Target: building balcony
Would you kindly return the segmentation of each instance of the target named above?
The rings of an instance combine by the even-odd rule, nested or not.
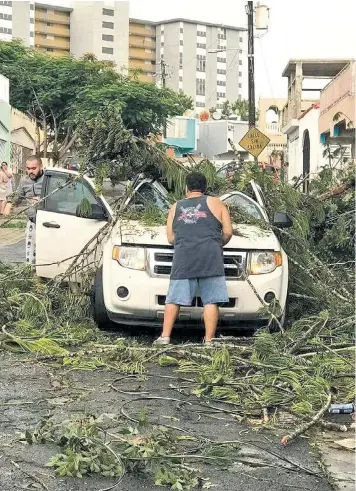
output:
[[[281,133],[281,125],[278,123],[267,123],[266,126],[266,131],[270,133]]]
[[[57,24],[70,25],[70,17],[68,16],[61,16],[55,13],[53,14],[49,13],[37,12],[35,14],[35,21],[46,22],[44,23],[51,22],[49,23]]]
[[[65,25],[57,25],[55,24],[47,27],[47,23],[43,22],[38,22],[38,20],[35,24],[35,33],[42,34],[47,34],[54,35],[60,37],[65,37],[69,38],[70,36],[70,30],[69,26]]]
[[[129,28],[129,35],[145,36],[150,37],[155,37],[156,35],[156,28],[148,25],[146,26],[143,24],[139,24],[131,23],[130,21]]]
[[[134,48],[129,50],[129,60],[141,60],[156,61],[156,56],[155,52],[151,52],[151,53],[145,51],[145,49]]]
[[[320,93],[320,106],[319,133],[323,133],[330,132],[331,135],[335,134],[334,127],[343,121],[346,128],[350,128],[352,124],[355,127],[355,108],[356,100],[355,96],[356,86],[356,62],[351,62],[342,70],[333,79]],[[333,121],[337,113],[339,116],[338,121]]]
[[[35,47],[48,48],[52,48],[64,50],[69,50],[70,48],[70,42],[62,38],[56,38],[52,40],[46,39],[45,38],[36,36],[35,41]]]
[[[156,43],[145,38],[141,37],[136,37],[130,36],[129,39],[129,47],[138,48],[143,48],[155,50],[156,48]]]

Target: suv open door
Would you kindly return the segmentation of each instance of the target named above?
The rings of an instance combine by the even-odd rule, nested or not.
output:
[[[38,276],[52,278],[66,271],[73,260],[85,246],[112,217],[112,210],[103,197],[98,197],[95,192],[93,183],[86,177],[79,178],[77,173],[60,169],[46,170],[42,189],[41,198],[48,196],[41,204],[38,210],[36,220],[36,271]]]

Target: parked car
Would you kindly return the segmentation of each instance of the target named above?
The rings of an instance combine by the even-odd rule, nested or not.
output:
[[[161,326],[174,251],[167,240],[165,226],[144,227],[139,221],[120,220],[102,246],[102,263],[97,271],[93,291],[93,301],[94,317],[99,327],[105,328],[108,320],[120,324],[139,326]],[[253,225],[237,224],[233,226],[238,232],[224,248],[224,261],[229,297],[229,301],[220,308],[220,322],[233,326],[249,327],[266,322],[265,318],[260,318],[261,303],[245,278],[245,274],[266,305],[276,298],[285,312],[288,286],[288,258],[273,231]],[[85,176],[48,197],[42,204],[37,215],[36,239],[37,243],[37,274],[42,277],[52,278],[66,271],[72,260],[107,222],[113,219],[113,212],[104,197],[95,195],[93,182]],[[126,201],[125,207],[143,208],[150,202],[167,212],[170,206],[165,188],[158,182],[141,176],[136,182],[136,193]],[[258,185],[251,181],[254,199],[241,192],[232,192],[221,197],[227,205],[239,207],[252,217],[268,221],[263,195]],[[78,175],[74,171],[59,169],[46,169],[42,192],[43,198],[66,182],[69,175]],[[179,322],[192,325],[200,323],[203,311],[201,300],[198,293],[191,306],[180,309]],[[273,225],[284,227],[292,225],[285,213],[277,213]],[[84,217],[77,214],[84,197],[90,203],[92,212]]]

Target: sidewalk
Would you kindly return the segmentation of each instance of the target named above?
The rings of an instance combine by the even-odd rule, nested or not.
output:
[[[355,451],[351,449],[348,450],[344,444],[343,440],[348,440],[344,443],[350,443],[355,442],[355,430],[350,429],[345,433],[326,431],[321,438],[318,436],[319,447],[322,454],[323,465],[329,474],[330,480],[336,489],[341,491],[355,491]]]

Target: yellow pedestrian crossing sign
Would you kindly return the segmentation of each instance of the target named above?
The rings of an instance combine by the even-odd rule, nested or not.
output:
[[[248,130],[248,131],[238,144],[243,148],[249,153],[255,157],[258,157],[271,140],[260,131],[254,127]]]

